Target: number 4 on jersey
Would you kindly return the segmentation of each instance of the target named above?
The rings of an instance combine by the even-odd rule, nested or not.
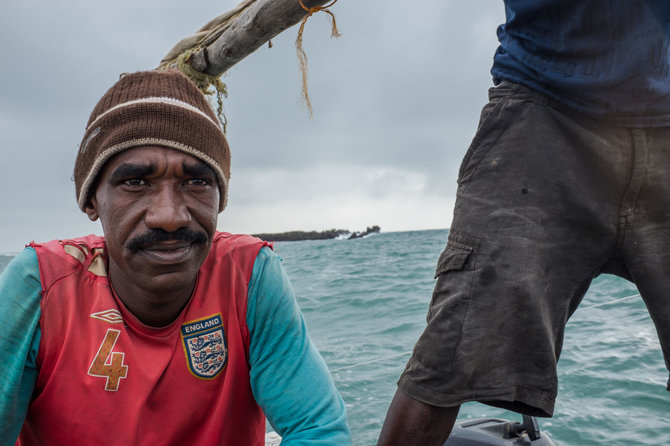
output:
[[[119,386],[120,379],[126,377],[128,366],[123,364],[124,357],[124,353],[112,351],[120,333],[120,330],[108,329],[104,339],[89,369],[88,374],[93,376],[106,378],[105,391],[117,391]]]

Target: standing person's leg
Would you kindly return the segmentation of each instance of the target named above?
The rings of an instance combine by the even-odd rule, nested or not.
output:
[[[400,446],[407,445],[442,446],[452,429],[458,413],[460,406],[450,407],[438,407],[413,399],[398,389],[389,407],[379,439],[378,446]]]
[[[505,83],[491,91],[491,102],[484,108],[478,132],[464,160],[459,175],[459,188],[449,240],[437,264],[435,289],[427,318],[427,325],[399,382],[400,400],[393,403],[382,432],[384,440],[391,434],[408,437],[415,428],[402,421],[415,419],[427,407],[407,402],[406,397],[433,407],[457,409],[465,401],[478,401],[529,415],[552,416],[557,389],[556,364],[561,350],[565,323],[577,307],[593,278],[600,272],[616,248],[619,206],[629,180],[630,136],[626,129],[604,126],[587,117],[568,114],[551,106],[547,98],[521,86]],[[438,411],[429,408],[431,418],[420,427],[429,434],[441,435],[451,429],[457,410]],[[421,444],[409,442],[381,444]]]
[[[629,192],[622,202],[622,207],[620,231],[621,235],[621,258],[642,296],[657,330],[667,369],[670,370],[670,134],[670,128],[657,128],[647,130],[633,129],[635,155],[632,169],[634,173]],[[666,387],[670,391],[670,379]]]

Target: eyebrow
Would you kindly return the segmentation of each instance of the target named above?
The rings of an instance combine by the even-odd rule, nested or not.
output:
[[[114,182],[130,178],[139,178],[144,177],[150,175],[155,172],[156,166],[152,164],[139,164],[123,163],[114,170],[110,175],[109,181]]]
[[[189,164],[183,163],[182,166],[185,175],[192,177],[206,177],[210,176],[212,177],[216,177],[214,170],[206,163],[202,161],[198,161],[197,163],[193,164]]]

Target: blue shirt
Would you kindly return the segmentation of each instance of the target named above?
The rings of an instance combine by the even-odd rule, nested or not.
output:
[[[670,4],[667,0],[505,0],[506,22],[498,28],[499,47],[494,57],[492,72],[495,85],[505,80],[523,84],[541,92],[558,102],[576,111],[608,120],[615,124],[635,127],[670,126]]]
[[[277,255],[268,248],[263,248],[256,258],[248,290],[247,323],[250,334],[250,378],[253,394],[273,427],[283,438],[282,445],[351,445],[344,404],[333,383],[324,361],[310,340],[304,320],[295,300],[293,290]],[[35,361],[39,347],[40,335],[39,321],[40,315],[41,286],[37,256],[33,248],[27,248],[15,257],[0,277],[0,325],[2,329],[0,342],[0,445],[14,445],[29,406],[38,371]]]

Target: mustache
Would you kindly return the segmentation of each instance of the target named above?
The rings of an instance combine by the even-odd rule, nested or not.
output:
[[[202,232],[198,232],[185,228],[181,228],[173,232],[168,232],[161,229],[155,228],[149,230],[149,232],[138,236],[130,240],[127,244],[127,248],[134,252],[139,250],[148,248],[158,243],[169,241],[185,241],[194,244],[205,244],[208,240],[208,236]]]

